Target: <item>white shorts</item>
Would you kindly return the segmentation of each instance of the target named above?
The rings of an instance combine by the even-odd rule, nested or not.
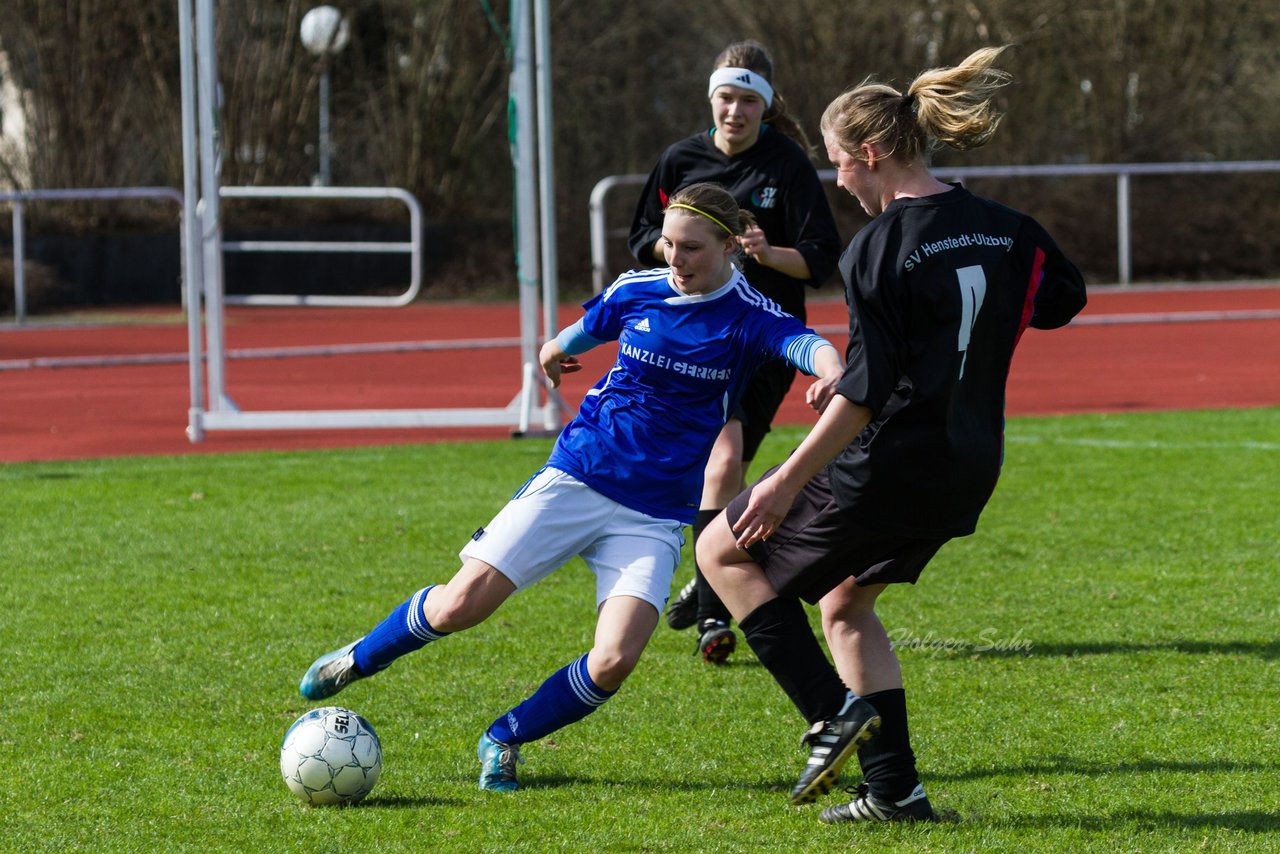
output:
[[[533,476],[487,526],[477,531],[459,554],[462,559],[476,558],[494,567],[522,590],[550,574],[576,556],[581,556],[596,577],[596,606],[615,596],[631,596],[652,604],[660,613],[665,606],[684,540],[682,522],[656,518],[626,507],[598,493],[569,474],[548,466]]]

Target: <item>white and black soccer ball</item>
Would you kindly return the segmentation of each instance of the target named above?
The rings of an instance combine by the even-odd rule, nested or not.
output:
[[[380,740],[369,722],[357,713],[341,707],[325,707],[309,711],[297,719],[286,732],[281,748],[280,767],[285,782],[293,793],[310,805],[350,805],[358,802],[370,792],[380,775],[382,758]]]

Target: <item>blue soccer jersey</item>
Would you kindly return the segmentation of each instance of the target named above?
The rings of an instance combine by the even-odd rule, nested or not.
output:
[[[704,468],[715,440],[758,366],[765,361],[783,358],[811,373],[814,351],[828,343],[750,286],[737,270],[726,285],[712,293],[688,296],[672,285],[668,268],[623,274],[609,289],[586,303],[580,330],[598,342],[619,341],[618,359],[609,372],[588,391],[577,415],[562,432],[547,464],[570,473],[605,496],[648,515],[693,523],[700,502]]]

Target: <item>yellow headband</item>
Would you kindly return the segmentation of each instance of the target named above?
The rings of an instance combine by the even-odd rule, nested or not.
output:
[[[668,204],[668,208],[680,208],[690,210],[707,218],[718,225],[723,229],[731,236],[736,236],[735,232],[718,219],[703,211],[687,204],[679,203]]]

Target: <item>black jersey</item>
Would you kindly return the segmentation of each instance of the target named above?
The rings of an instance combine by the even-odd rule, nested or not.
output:
[[[671,195],[687,185],[710,181],[726,187],[740,206],[753,214],[771,245],[796,248],[807,261],[811,277],[806,283],[816,288],[833,273],[840,251],[840,241],[831,210],[813,164],[795,141],[765,125],[755,146],[730,157],[717,149],[709,132],[699,133],[671,145],[660,158],[649,177],[638,204],[629,236],[629,248],[643,267],[665,266],[665,260],[652,251],[661,234],[663,212]],[[800,281],[746,257],[742,271],[749,283],[795,317],[805,319],[804,294]]]
[[[912,537],[950,537],[971,534],[998,478],[1002,458],[1005,387],[1014,348],[1027,325],[1045,329],[1066,325],[1085,305],[1085,287],[1081,274],[1034,219],[959,188],[922,198],[895,200],[854,238],[839,261],[851,311],[847,368],[837,391],[875,413],[870,424],[829,466],[832,488],[840,507],[856,507],[865,524]]]

